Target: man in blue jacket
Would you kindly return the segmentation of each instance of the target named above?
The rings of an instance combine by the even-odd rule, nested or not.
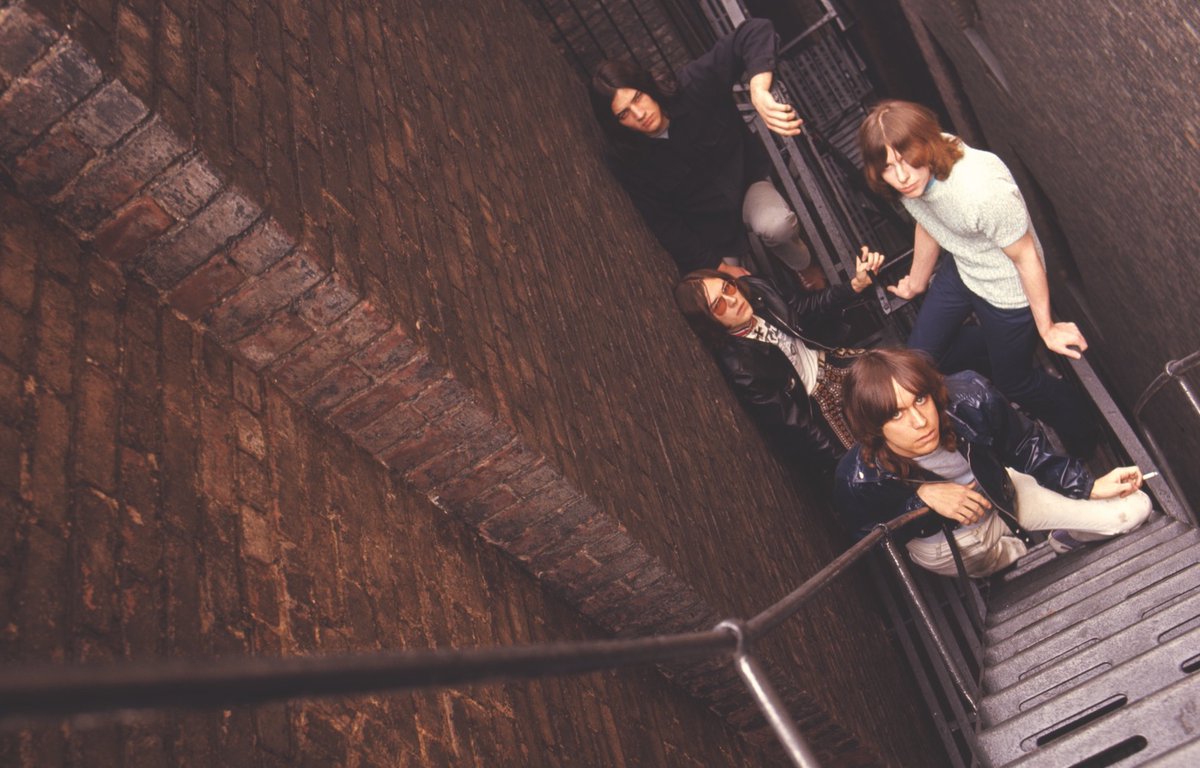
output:
[[[826,281],[800,237],[796,216],[770,181],[771,164],[761,141],[748,130],[733,98],[732,87],[747,76],[750,101],[771,131],[787,137],[800,134],[802,121],[790,105],[779,103],[771,93],[778,42],[773,26],[766,19],[749,19],[680,71],[677,78],[655,77],[630,61],[602,61],[592,79],[590,93],[593,111],[609,142],[609,163],[649,226],[684,275],[698,269],[721,269],[735,277],[748,274],[739,264],[748,250],[746,227],[760,237],[772,255],[793,270],[806,290],[823,289]]]
[[[1010,565],[1026,551],[1025,543],[1012,532],[1012,523],[1028,530],[1051,530],[1050,546],[1059,552],[1075,549],[1086,542],[1125,533],[1139,526],[1150,513],[1150,499],[1141,491],[1142,477],[1138,467],[1121,467],[1095,479],[1083,462],[1054,452],[1041,428],[1016,410],[986,379],[970,371],[943,378],[924,353],[912,350],[874,350],[860,357],[849,370],[843,389],[847,421],[858,444],[838,463],[834,499],[843,522],[861,538],[876,525],[923,506],[934,512],[911,523],[899,532],[914,562],[936,573],[951,575],[956,571],[947,536],[955,536],[969,576],[987,576]]]

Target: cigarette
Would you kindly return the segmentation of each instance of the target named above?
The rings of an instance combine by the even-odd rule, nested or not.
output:
[[[1160,474],[1158,471],[1151,471],[1153,472],[1146,473],[1142,475],[1142,479],[1147,480],[1156,477]]]

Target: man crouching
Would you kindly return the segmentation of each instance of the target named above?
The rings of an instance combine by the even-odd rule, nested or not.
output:
[[[1121,467],[1095,479],[1082,461],[1054,453],[1041,427],[1020,413],[981,375],[968,371],[944,378],[923,353],[911,350],[872,350],[853,364],[843,384],[847,423],[858,444],[838,463],[834,498],[842,521],[861,538],[877,524],[924,506],[936,513],[915,520],[896,533],[916,563],[939,574],[953,575],[956,569],[946,536],[954,534],[969,576],[987,576],[1008,566],[1027,551],[1024,542],[1011,532],[1010,523],[1031,530],[1050,530],[1050,547],[1062,553],[1091,541],[1129,532],[1146,520],[1151,508],[1149,497],[1139,490],[1143,478],[1138,467]]]

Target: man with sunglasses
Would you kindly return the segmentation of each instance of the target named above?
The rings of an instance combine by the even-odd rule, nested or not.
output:
[[[741,402],[780,451],[829,472],[853,441],[842,415],[841,385],[842,373],[857,352],[829,347],[814,338],[821,323],[840,311],[871,284],[870,273],[877,272],[885,257],[863,247],[852,281],[817,291],[781,292],[768,281],[748,275],[735,280],[721,271],[706,269],[694,271],[683,278],[674,291],[677,304],[697,334],[708,345]]]

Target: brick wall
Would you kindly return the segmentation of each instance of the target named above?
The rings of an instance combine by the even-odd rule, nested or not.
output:
[[[155,291],[81,252],[75,241],[7,192],[0,196],[0,451],[0,658],[13,660],[103,661],[126,658],[268,655],[521,643],[595,637],[597,632],[535,581],[423,498],[397,482],[371,457],[335,434],[156,300]],[[7,765],[328,765],[332,764],[445,765],[758,765],[763,761],[711,712],[649,670],[435,692],[276,704],[209,714],[165,714],[0,732],[0,763]]]
[[[481,2],[490,35],[482,35],[454,3],[392,6],[171,3],[38,3],[71,37],[37,26],[23,4],[9,6],[4,32],[24,42],[0,58],[0,113],[6,120],[0,154],[21,194],[65,223],[96,258],[154,287],[160,296],[248,371],[261,372],[330,429],[393,470],[393,482],[421,493],[480,533],[608,632],[642,633],[711,627],[719,617],[751,614],[830,560],[847,543],[835,532],[822,491],[775,461],[669,303],[670,266],[602,166],[581,87],[520,3]],[[894,718],[895,704],[915,696],[883,634],[868,588],[856,575],[813,606],[765,648],[793,695],[794,712],[825,757],[843,763],[918,762],[929,737],[928,726]],[[675,679],[743,727],[759,729],[737,680],[705,669],[675,670]]]
[[[1200,14],[1196,4],[1157,0],[1126,8],[1061,0],[1021,6],[996,0],[899,0],[935,39],[945,63],[941,87],[976,117],[990,148],[1007,160],[1023,188],[1046,247],[1054,302],[1061,314],[1085,327],[1090,344],[1088,359],[1107,377],[1118,400],[1128,409],[1168,362],[1200,349],[1200,273],[1194,261],[1200,246],[1200,220],[1193,214],[1200,205],[1200,120],[1197,116],[1195,80],[1200,63],[1196,37]],[[1200,418],[1173,383],[1145,411],[1155,438],[1162,444],[1195,509],[1200,507],[1200,481],[1192,470],[1200,444]]]

